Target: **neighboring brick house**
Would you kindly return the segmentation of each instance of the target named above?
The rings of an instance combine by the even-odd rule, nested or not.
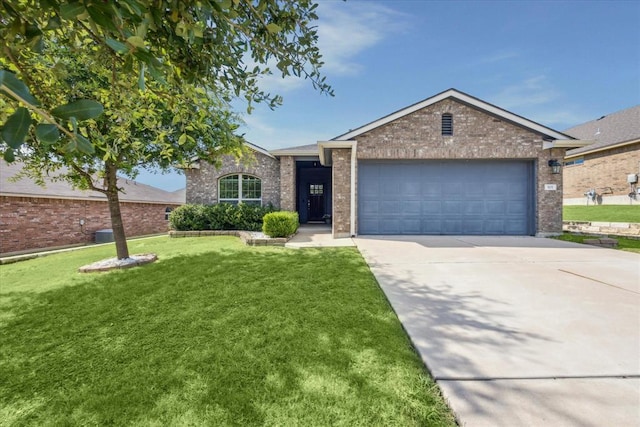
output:
[[[0,253],[4,256],[13,253],[90,243],[95,241],[95,231],[112,228],[106,198],[103,194],[91,191],[74,190],[67,182],[46,179],[44,188],[26,177],[15,181],[11,178],[20,173],[22,166],[18,163],[8,164],[0,159]],[[118,184],[125,192],[120,194],[121,208],[126,233],[128,237],[162,233],[168,230],[167,214],[176,207],[184,204],[185,191],[169,192],[133,181],[120,178]]]
[[[302,223],[318,221],[331,215],[333,236],[344,237],[360,234],[544,235],[562,232],[562,174],[550,165],[559,165],[567,148],[581,147],[583,142],[456,90],[451,89],[332,139],[315,144],[269,151],[251,145],[258,161],[250,168],[227,159],[219,170],[203,163],[187,172],[187,203],[237,201],[244,199],[243,185],[255,190],[258,182],[264,192],[249,191],[247,201],[257,203],[278,200],[271,192],[275,187],[281,208],[298,212]]]
[[[564,204],[640,204],[640,186],[638,182],[640,175],[640,105],[638,105],[568,129],[564,133],[583,140],[589,140],[593,142],[583,147],[567,151],[564,161],[563,175],[564,183]]]

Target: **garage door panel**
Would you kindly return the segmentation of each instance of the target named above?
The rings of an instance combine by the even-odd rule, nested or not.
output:
[[[507,206],[507,213],[510,215],[521,215],[526,214],[527,210],[527,205],[525,202],[517,201],[510,201]]]
[[[484,225],[484,221],[480,219],[464,219],[461,224],[462,226],[461,234],[472,234],[476,235],[481,234],[485,234],[483,229]]]
[[[441,234],[442,226],[442,222],[440,218],[424,218],[421,222],[422,234]]]
[[[484,223],[484,230],[485,234],[493,235],[498,234],[505,234],[505,224],[504,220],[499,220],[493,219],[491,220],[486,220]]]
[[[440,182],[429,181],[429,182],[422,181],[422,191],[421,193],[424,198],[435,198],[439,200],[443,191],[442,186]]]
[[[406,200],[401,202],[401,211],[406,215],[415,215],[420,216],[422,212],[422,204],[420,200]]]
[[[534,229],[533,212],[533,162],[525,161],[361,161],[359,165],[358,210],[358,233],[363,234],[499,234],[522,235],[532,234]]]
[[[436,214],[440,214],[442,209],[442,203],[439,199],[435,201],[422,201],[421,206],[422,204],[422,211],[423,215]]]
[[[378,215],[379,211],[379,202],[377,201],[365,201],[361,203],[360,208],[360,212],[363,217],[367,218],[371,216]]]
[[[506,213],[507,209],[507,203],[504,201],[488,201],[485,203],[486,213],[495,216],[499,215],[503,215]]]
[[[422,231],[420,218],[416,218],[414,219],[407,219],[403,220],[402,225],[402,232],[399,234],[421,234]]]
[[[484,214],[485,209],[485,205],[484,201],[470,200],[463,204],[463,208],[462,213],[466,215],[480,215]]]
[[[461,201],[457,201],[447,200],[442,203],[443,208],[442,210],[443,214],[447,214],[454,215],[460,214],[463,208],[463,202]]]
[[[525,220],[506,220],[505,223],[505,233],[503,234],[512,235],[516,235],[521,234],[521,230],[526,229],[526,225],[527,225]]]

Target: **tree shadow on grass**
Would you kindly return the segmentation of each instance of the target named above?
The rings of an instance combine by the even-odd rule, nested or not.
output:
[[[135,269],[108,273],[92,282],[39,294],[28,302],[14,301],[17,315],[7,320],[0,330],[2,344],[0,368],[0,415],[11,424],[128,424],[291,425],[452,425],[450,415],[431,383],[369,271],[356,250],[344,248],[317,250],[228,250],[175,258]]]

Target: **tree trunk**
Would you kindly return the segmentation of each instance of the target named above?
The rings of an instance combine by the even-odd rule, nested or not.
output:
[[[114,164],[110,162],[105,162],[105,177],[107,185],[107,197],[116,249],[118,259],[124,259],[129,257],[129,253],[126,238],[119,202],[119,194],[117,186],[117,170]]]

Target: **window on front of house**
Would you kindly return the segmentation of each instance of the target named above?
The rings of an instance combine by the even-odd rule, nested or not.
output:
[[[168,221],[171,213],[174,210],[170,207],[167,207],[165,210],[165,220]]]
[[[441,131],[443,136],[452,136],[453,134],[453,118],[452,114],[448,113],[446,113],[442,115]]]
[[[220,178],[219,183],[219,202],[235,204],[241,203],[260,205],[262,204],[261,181],[259,178],[250,175],[242,174],[235,174]]]

